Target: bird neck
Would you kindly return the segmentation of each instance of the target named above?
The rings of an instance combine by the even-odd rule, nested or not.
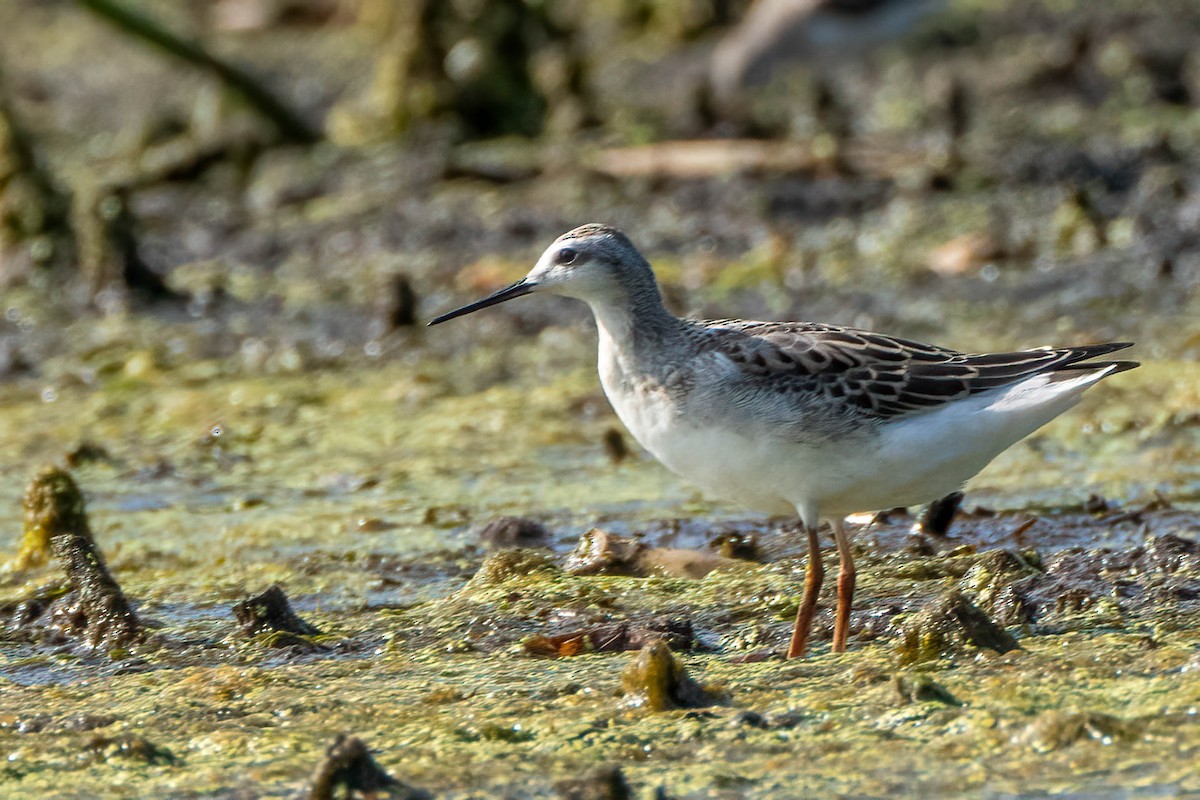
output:
[[[617,351],[636,357],[657,347],[678,333],[681,327],[681,321],[666,309],[656,282],[648,285],[622,289],[607,297],[588,300],[601,337],[605,337]]]

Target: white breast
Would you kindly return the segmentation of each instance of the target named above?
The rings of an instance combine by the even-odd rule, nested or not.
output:
[[[648,381],[625,368],[605,336],[601,336],[599,369],[602,386],[617,415],[638,443],[670,470],[711,494],[766,513],[793,514],[796,507],[787,497],[779,481],[780,471],[773,468],[784,454],[776,452],[778,442],[751,440],[729,429],[697,425],[687,419],[671,401],[665,388]],[[800,453],[790,451],[788,455],[795,466]]]

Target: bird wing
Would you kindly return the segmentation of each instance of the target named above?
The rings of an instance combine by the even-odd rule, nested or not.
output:
[[[925,412],[973,394],[1010,385],[1037,374],[1106,366],[1132,367],[1132,362],[1108,362],[1078,363],[1128,347],[1132,343],[1112,343],[1060,348],[1046,347],[1006,353],[969,354],[893,336],[818,323],[747,322],[724,320],[705,323],[709,331],[717,337],[717,347],[749,381],[769,381],[776,387],[786,386],[790,391],[820,393],[835,401],[852,404],[868,416],[884,419]]]

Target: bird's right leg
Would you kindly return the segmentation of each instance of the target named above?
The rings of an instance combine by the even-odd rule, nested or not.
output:
[[[809,552],[806,572],[805,589],[795,622],[791,641],[787,654],[788,659],[804,656],[815,613],[817,600],[823,579],[824,573],[817,532],[817,525],[805,525]]]

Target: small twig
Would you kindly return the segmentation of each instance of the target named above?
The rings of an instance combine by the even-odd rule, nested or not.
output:
[[[1038,519],[1037,517],[1033,517],[1024,521],[1015,528],[1009,536],[1016,541],[1020,541],[1025,532],[1027,531],[1037,523]]]

